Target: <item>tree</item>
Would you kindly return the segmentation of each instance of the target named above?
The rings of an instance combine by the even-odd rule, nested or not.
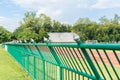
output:
[[[37,40],[38,39],[38,35],[33,31],[32,32],[30,28],[25,28],[24,30],[19,33],[18,38],[20,40],[26,40],[33,39]]]
[[[96,29],[97,31],[97,26],[91,25],[85,28],[85,33],[87,37],[88,40],[96,40],[96,32],[97,34]]]
[[[120,30],[119,32],[120,28],[119,30],[120,26],[119,21],[119,16],[115,14],[114,18],[113,19],[109,19],[104,16],[99,19],[100,21],[100,23],[93,22],[88,19],[90,18],[78,18],[80,19],[76,21],[72,28],[72,32],[74,32],[78,34],[81,38],[81,40],[85,41],[86,40],[98,40],[100,42],[111,42],[116,41],[117,43],[120,39]]]
[[[87,18],[79,18],[75,23],[72,28],[71,30],[73,30],[71,31],[79,35],[81,39],[82,40],[84,41],[90,38],[87,37],[91,34],[87,35],[86,31],[87,33],[88,31],[87,30],[88,26],[90,26],[93,22],[89,20],[91,19]]]
[[[39,36],[38,34],[39,40],[40,42],[44,42],[44,38],[49,38],[49,36],[45,30],[43,29],[45,28],[41,28],[39,32]]]
[[[115,14],[113,19],[112,22],[114,24],[119,24],[120,16],[119,16],[116,14]]]
[[[110,20],[105,17],[107,16],[104,16],[99,19],[101,25],[102,23],[103,25],[106,24],[110,24],[112,22]]]
[[[25,17],[23,19],[20,23],[20,27],[15,30],[13,34],[14,34],[14,36],[18,39],[23,39],[21,40],[26,39],[31,39],[31,38],[36,40],[38,42],[44,41],[43,40],[44,37],[48,37],[48,36],[47,32],[51,32],[52,30],[51,22],[52,24],[51,20],[52,19],[44,14],[40,14],[37,18],[36,15],[34,12],[27,12],[26,14],[25,12]]]
[[[51,32],[52,30],[52,23],[51,18],[47,16],[44,14],[40,14],[38,18],[39,19],[39,23],[41,26],[42,27],[46,30],[44,31]]]
[[[78,25],[74,25],[71,30],[72,32],[78,34],[80,36],[81,40],[85,41],[87,38],[87,36],[85,34],[85,25],[83,24],[76,24]]]
[[[43,42],[43,38],[45,37],[48,38],[49,36],[48,37],[48,32],[73,32],[77,34],[82,38],[80,39],[84,41],[87,40],[98,40],[100,42],[108,42],[117,41],[117,43],[120,39],[120,28],[119,19],[120,17],[116,14],[115,14],[113,19],[109,19],[104,16],[99,19],[100,22],[99,23],[91,21],[89,18],[80,18],[74,23],[76,24],[71,25],[58,22],[60,21],[50,20],[52,19],[48,16],[44,14],[40,14],[37,18],[36,13],[32,12],[27,12],[26,14],[25,12],[25,17],[23,19],[20,23],[20,27],[14,31],[13,36],[14,38],[21,39],[25,39],[32,38],[39,42]]]
[[[0,43],[4,42],[11,41],[11,39],[12,33],[11,33],[1,26],[0,27]]]
[[[25,14],[25,18],[24,16],[23,21],[20,22],[20,27],[25,28],[29,28],[37,33],[39,32],[40,28],[41,27],[39,23],[39,19],[37,18],[36,17],[36,13],[32,12],[28,12],[26,13]]]
[[[52,32],[59,32],[59,29],[61,25],[61,23],[57,21],[53,20],[52,27],[52,29],[53,27]]]
[[[53,20],[52,25],[52,32],[71,32],[71,25],[67,24],[61,23],[58,21]]]
[[[13,39],[19,39],[19,37],[18,37],[20,34],[24,29],[23,27],[18,27],[13,33]]]
[[[88,24],[86,25],[91,24],[91,22],[89,18],[79,18],[75,23],[74,25],[83,24]]]

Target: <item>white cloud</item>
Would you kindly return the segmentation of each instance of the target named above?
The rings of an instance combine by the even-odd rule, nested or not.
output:
[[[45,7],[50,5],[58,3],[60,0],[12,0],[14,4],[15,4],[25,9],[32,9],[37,10],[41,7],[45,6]]]
[[[15,4],[23,8],[27,8],[28,9],[34,7],[35,9],[36,5],[36,2],[37,4],[39,0],[12,0],[14,4]]]
[[[41,13],[43,13],[49,16],[53,19],[58,20],[62,22],[69,22],[64,20],[68,20],[64,18],[72,17],[76,16],[73,14],[76,14],[81,11],[85,8],[86,9],[90,9],[93,4],[95,4],[96,0],[12,0],[14,4],[15,4],[24,9],[27,11],[37,11],[37,16]]]
[[[40,15],[38,14],[43,13],[49,16],[54,19],[56,19],[60,18],[60,17],[62,14],[62,10],[60,9],[59,8],[62,2],[60,2],[64,0],[12,0],[14,4],[15,4],[26,10],[30,10],[37,11],[37,15]]]
[[[1,16],[0,17],[0,26],[2,26],[8,30],[13,32],[18,26],[19,28],[19,21],[20,20],[16,19],[11,18],[13,19]]]
[[[6,20],[6,18],[1,16],[0,17],[0,22],[2,22]]]
[[[93,8],[97,8],[102,9],[111,8],[120,7],[120,0],[97,0],[96,4],[91,7]]]
[[[73,13],[74,14],[77,14],[75,13],[83,10],[83,8],[90,9],[90,6],[94,4],[96,0],[12,0],[14,4],[18,5],[19,6],[27,11],[37,11],[36,14],[37,12],[37,16],[42,13],[43,13],[49,16],[53,19],[57,20],[61,22],[65,22],[69,23],[69,22],[66,18],[70,17],[74,17]],[[77,10],[79,11],[76,11]]]
[[[78,0],[77,3],[77,7],[80,8],[90,8],[90,6],[94,4],[96,0]]]
[[[62,10],[50,8],[48,8],[42,7],[44,8],[40,8],[37,12],[37,16],[39,16],[39,14],[44,13],[49,16],[53,18],[51,19],[60,19],[62,14]]]

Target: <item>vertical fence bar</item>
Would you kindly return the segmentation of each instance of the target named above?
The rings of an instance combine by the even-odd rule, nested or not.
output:
[[[113,71],[114,71],[114,72],[118,80],[119,78],[118,74],[117,74],[115,69],[109,57],[108,56],[107,52],[104,50],[103,50],[111,66]]]
[[[42,80],[45,80],[45,60],[42,54],[37,45],[35,45],[37,43],[34,43],[34,45],[40,56],[42,59]]]
[[[60,80],[63,80],[63,70],[61,66],[60,69]]]
[[[42,73],[42,80],[45,80],[45,62],[46,61],[42,60],[42,70],[43,68]]]
[[[102,80],[97,70],[90,57],[85,48],[81,48],[81,50],[83,53],[83,54],[85,57],[93,72],[96,77],[97,80]],[[76,42],[78,43],[79,47],[82,43],[80,40]]]
[[[31,54],[34,54],[32,55],[34,59],[33,58],[33,62],[34,66],[33,64],[34,67],[33,72],[34,70],[33,74],[34,80],[36,80],[36,59],[35,61],[36,57],[35,58],[34,53],[31,48],[29,45],[28,48],[29,49]]]
[[[120,66],[120,60],[116,52],[115,51],[114,49],[113,51],[115,56]]]
[[[89,49],[97,65],[101,73],[104,78],[105,79],[106,79],[103,72],[102,71],[100,67],[100,65],[97,61],[97,60],[94,55],[91,49]]]
[[[97,52],[105,68],[111,80],[112,80],[112,76],[111,76],[109,71],[103,59],[102,60],[102,55],[101,57],[100,53],[98,49],[96,49]]]
[[[101,78],[98,72],[91,59],[89,55],[85,49],[86,48],[81,48],[81,49],[84,54],[83,54],[85,57],[93,72],[97,79],[97,80],[101,80]]]
[[[58,65],[60,68],[60,80],[64,80],[62,79],[63,73],[62,64],[58,56],[57,55],[57,54],[53,48],[52,45],[51,47],[49,43],[51,42],[47,42],[47,45],[51,52]]]
[[[27,69],[29,73],[29,55],[27,55]]]
[[[34,55],[34,80],[36,80],[36,59]]]

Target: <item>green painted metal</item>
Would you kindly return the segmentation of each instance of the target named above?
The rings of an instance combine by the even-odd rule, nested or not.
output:
[[[42,64],[42,80],[45,80],[45,61],[43,59]]]
[[[49,46],[49,42],[47,42],[48,47],[50,50],[55,59],[57,63],[60,67],[60,80],[64,80],[62,78],[63,74],[62,67],[63,66],[57,55],[58,54],[54,51],[53,47]]]
[[[81,48],[82,52],[83,52],[86,59],[87,61],[88,59],[88,62],[95,75],[97,80],[102,80],[97,70],[96,69],[96,68],[93,63],[90,57],[85,49],[86,48]]]
[[[2,45],[7,46],[7,50],[13,57],[33,79],[34,80],[120,80],[120,44],[87,44],[80,42],[82,41],[77,41],[77,43],[53,43],[49,42],[45,43],[7,43]]]

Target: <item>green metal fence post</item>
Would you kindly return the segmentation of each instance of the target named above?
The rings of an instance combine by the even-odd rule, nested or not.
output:
[[[23,61],[24,59],[23,64],[24,69],[25,67],[25,63],[26,51],[23,45],[21,51],[23,51],[24,56]],[[19,49],[20,49],[19,45],[18,48]]]
[[[25,45],[21,45],[23,49],[25,57],[24,58],[27,56],[27,67],[26,69],[28,70],[27,72],[29,72],[29,58],[30,54],[29,56],[28,53],[29,55],[27,47]],[[26,43],[27,43],[26,39],[25,42]],[[25,54],[27,53],[27,55]],[[24,66],[25,67],[25,63]],[[25,61],[26,61],[26,60],[25,59]]]
[[[30,47],[31,46],[27,46],[30,51],[30,53],[34,54],[33,55],[34,60],[33,58],[34,70],[33,68],[34,71],[34,75],[33,73],[34,80],[36,80],[36,62],[35,58],[34,53]]]
[[[81,48],[81,50],[83,53],[83,54],[85,57],[93,72],[96,77],[96,80],[105,80],[101,78],[97,70],[90,57],[88,53],[85,48]],[[79,46],[82,44],[82,41],[78,40],[77,42]]]
[[[42,60],[42,67],[43,71],[42,76],[42,80],[45,80],[45,60]]]
[[[25,63],[25,58],[27,56],[29,59],[28,50],[25,45],[21,45],[21,46],[22,47],[18,46],[19,48],[17,49],[21,49],[21,50],[24,54],[25,55],[24,60]],[[29,63],[28,61],[28,65],[29,67]],[[28,70],[29,72],[29,68],[28,66]],[[25,65],[24,63],[24,68],[25,66]],[[26,43],[27,43],[27,42],[26,41]],[[26,53],[27,53],[28,54],[26,54]]]
[[[37,45],[35,45],[37,43],[34,43],[34,45],[40,56],[42,59],[42,80],[45,80],[45,60],[42,54]]]
[[[63,69],[64,68],[60,67],[60,80],[63,80]]]
[[[34,80],[36,80],[36,59],[34,55]]]
[[[57,54],[54,50],[52,46],[50,46],[50,42],[49,41],[45,42],[47,43],[47,45],[51,52],[58,65],[60,68],[60,80],[64,80],[62,79],[63,77],[63,71],[62,64],[60,60],[57,55]]]

